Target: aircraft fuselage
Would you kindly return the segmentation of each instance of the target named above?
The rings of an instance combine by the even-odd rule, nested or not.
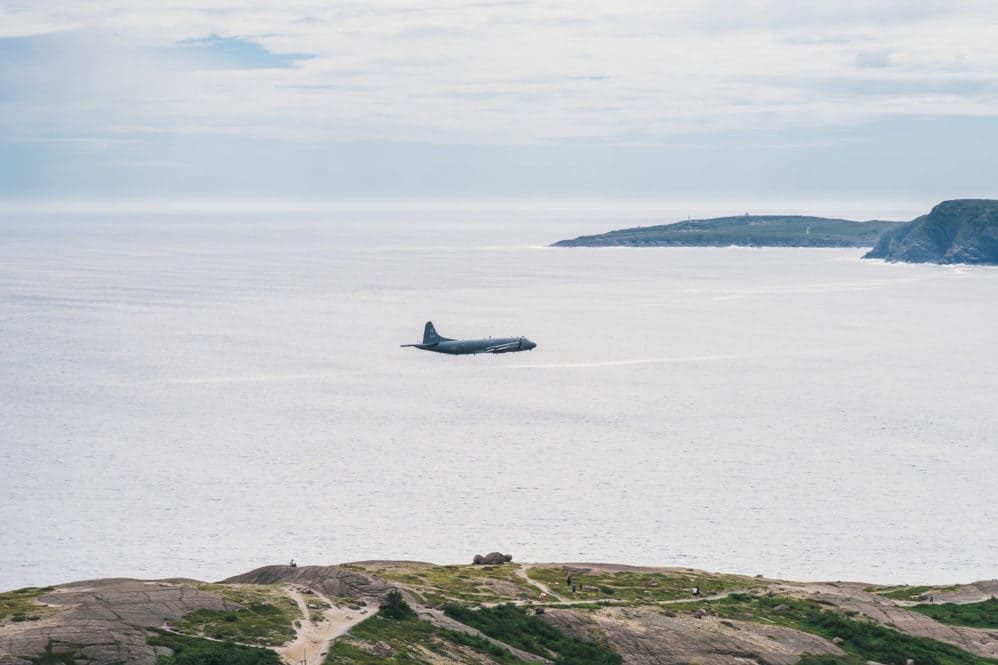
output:
[[[536,347],[535,343],[524,337],[516,337],[512,338],[497,338],[466,340],[456,340],[442,341],[435,344],[425,344],[415,345],[420,349],[456,355],[486,353],[503,353],[530,350]]]

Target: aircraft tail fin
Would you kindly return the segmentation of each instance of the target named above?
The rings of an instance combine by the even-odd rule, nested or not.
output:
[[[445,339],[437,334],[432,321],[427,321],[424,329],[423,344],[425,345],[436,344]]]

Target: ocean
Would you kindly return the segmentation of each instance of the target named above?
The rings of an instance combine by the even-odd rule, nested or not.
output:
[[[915,583],[969,582],[998,575],[998,353],[998,268],[894,264],[863,260],[861,249],[549,248],[548,243],[581,234],[742,211],[709,204],[409,203],[322,206],[5,208],[0,218],[0,590],[106,576],[221,578],[269,563],[329,564],[366,559],[409,559],[458,564],[497,549],[521,561],[596,561],[686,567],[796,579]],[[539,345],[534,351],[501,355],[447,356],[398,346],[419,341],[427,319],[448,337],[527,336]],[[859,204],[809,210],[815,214],[908,219],[920,211],[902,206],[870,211]]]

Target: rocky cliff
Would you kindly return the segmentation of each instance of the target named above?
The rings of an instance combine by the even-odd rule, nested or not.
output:
[[[945,201],[935,206],[929,214],[922,216],[899,228],[885,232],[871,251],[863,258],[880,258],[890,261],[949,264],[957,263],[998,265],[998,200],[971,199]]]

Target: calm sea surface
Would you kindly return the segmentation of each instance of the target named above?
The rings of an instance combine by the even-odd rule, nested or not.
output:
[[[0,589],[101,576],[182,576],[215,579],[293,557],[305,565],[383,558],[460,562],[497,548],[521,560],[605,561],[682,566],[803,579],[856,579],[883,582],[964,582],[998,575],[998,268],[896,265],[860,260],[862,250],[750,249],[551,249],[543,245],[568,236],[686,218],[687,210],[467,206],[368,207],[257,213],[5,213],[0,216]],[[427,318],[450,337],[527,335],[540,346],[527,354],[451,357],[398,347],[419,340]]]

